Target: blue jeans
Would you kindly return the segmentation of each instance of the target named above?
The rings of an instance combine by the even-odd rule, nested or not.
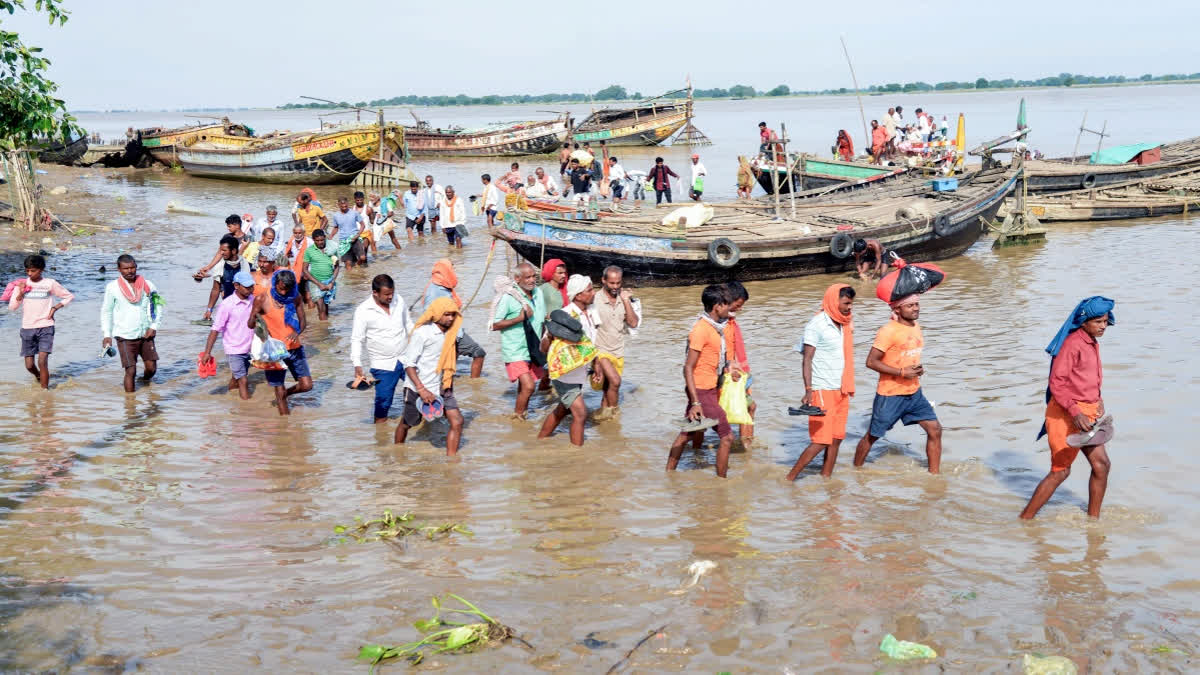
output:
[[[379,419],[387,418],[394,399],[394,394],[398,384],[405,379],[405,366],[398,361],[394,370],[370,369],[371,376],[377,380],[374,389],[375,393],[374,404],[374,418]]]

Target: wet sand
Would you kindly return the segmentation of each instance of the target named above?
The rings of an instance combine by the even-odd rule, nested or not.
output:
[[[276,203],[286,213],[291,191],[141,171],[76,180],[80,191],[103,195],[95,209],[127,210],[135,235],[101,234],[52,258],[48,272],[78,295],[59,316],[51,392],[35,391],[16,354],[19,317],[0,317],[11,355],[0,360],[2,407],[0,670],[143,669],[148,671],[237,672],[259,667],[300,672],[351,672],[361,643],[410,641],[434,593],[457,592],[521,633],[536,650],[511,646],[426,661],[451,672],[604,672],[651,629],[667,626],[632,658],[636,672],[859,672],[897,668],[877,654],[884,633],[932,645],[942,656],[918,671],[1009,671],[1028,653],[1063,654],[1091,672],[1184,672],[1194,670],[1200,588],[1192,562],[1200,540],[1190,525],[1200,514],[1191,478],[1200,466],[1185,433],[1200,421],[1191,402],[1199,380],[1190,365],[1200,332],[1189,280],[1200,272],[1196,256],[1163,252],[1194,249],[1196,217],[1056,226],[1044,245],[993,251],[986,240],[943,266],[950,280],[923,299],[925,389],[945,427],[943,476],[926,474],[919,428],[897,428],[876,446],[863,470],[850,467],[852,448],[866,428],[875,378],[860,364],[888,309],[862,284],[856,311],[858,379],[847,441],[833,479],[821,480],[816,463],[794,484],[782,478],[808,442],[805,424],[785,411],[800,400],[800,355],[791,349],[834,276],[752,283],[743,321],[759,405],[758,446],[733,456],[727,481],[713,477],[715,437],[670,475],[662,471],[673,431],[663,420],[679,412],[683,334],[699,307],[699,288],[641,289],[647,325],[629,349],[621,417],[588,427],[585,447],[570,447],[564,431],[537,443],[536,424],[553,403],[535,394],[530,424],[512,424],[513,391],[503,374],[497,338],[484,330],[492,277],[513,260],[498,247],[485,277],[489,246],[479,225],[461,253],[432,237],[348,274],[327,322],[305,332],[316,386],[281,420],[259,373],[249,403],[224,390],[228,370],[221,356],[218,377],[199,381],[193,368],[207,329],[187,323],[200,315],[208,290],[188,276],[215,248],[224,215]],[[433,260],[454,259],[466,298],[484,278],[484,289],[466,314],[466,328],[490,351],[484,379],[469,381],[462,360],[455,389],[467,419],[459,460],[444,458],[444,424],[418,429],[403,448],[390,444],[394,425],[371,426],[371,394],[348,391],[350,318],[375,272],[391,273],[407,303],[424,287]],[[1045,444],[1036,441],[1049,358],[1041,351],[1078,298],[1096,293],[1115,298],[1118,323],[1102,338],[1106,404],[1118,422],[1103,520],[1089,523],[1085,513],[1087,470],[1082,463],[1032,524],[1015,517],[1050,463]],[[121,392],[119,366],[97,358],[99,301],[117,252],[132,250],[168,300],[158,377],[131,396]],[[476,536],[404,545],[338,543],[333,527],[387,509],[468,525]],[[483,169],[498,174],[506,161],[430,163],[417,168],[465,185]],[[718,565],[685,593],[675,594],[696,559]],[[168,199],[203,207],[212,217],[166,215]],[[322,188],[317,194],[328,203],[347,188]]]

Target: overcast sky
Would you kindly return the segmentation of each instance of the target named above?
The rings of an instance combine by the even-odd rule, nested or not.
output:
[[[1200,2],[1171,0],[1141,4],[1103,0],[1087,3],[1041,1],[971,2],[732,2],[728,0],[551,2],[487,2],[452,0],[425,2],[278,0],[63,0],[72,16],[65,26],[52,28],[30,11],[0,18],[0,28],[17,31],[28,44],[41,46],[53,62],[51,74],[71,109],[173,109],[187,107],[276,106],[304,94],[353,101],[404,95],[591,93],[612,83],[648,94],[681,87],[688,72],[698,88],[748,84],[763,90],[782,83],[798,90],[852,86],[837,36],[845,33],[860,85],[1005,78],[1030,79],[1066,72],[1094,75],[1200,72],[1200,44],[1191,31],[1172,28],[1198,25]]]

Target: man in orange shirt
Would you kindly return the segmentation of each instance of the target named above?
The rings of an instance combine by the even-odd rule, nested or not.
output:
[[[919,424],[927,433],[926,449],[929,473],[940,474],[941,440],[941,426],[931,405],[921,391],[919,379],[924,372],[920,362],[923,345],[922,331],[917,322],[920,310],[918,295],[910,295],[891,303],[894,318],[878,331],[865,365],[880,374],[868,432],[859,442],[855,450],[854,466],[859,467],[863,465],[872,445],[900,420],[906,425]]]
[[[731,303],[727,287],[720,285],[708,285],[701,294],[704,313],[699,315],[688,336],[688,346],[683,372],[686,392],[689,399],[687,419],[697,421],[703,417],[718,421],[716,427],[720,440],[716,461],[716,475],[722,478],[726,476],[733,437],[732,429],[719,402],[718,377],[730,351],[726,331]],[[667,471],[675,470],[680,457],[691,434],[687,431],[681,431],[671,446],[667,464]],[[735,380],[741,377],[740,371],[729,373]]]

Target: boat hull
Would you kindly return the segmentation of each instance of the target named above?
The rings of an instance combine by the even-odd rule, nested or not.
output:
[[[249,182],[281,184],[350,184],[377,151],[380,132],[376,129],[351,129],[301,136],[291,140],[259,141],[255,139],[221,138],[208,146],[194,145],[176,150],[179,162],[187,173],[199,177]],[[389,149],[395,140],[389,140]]]
[[[579,143],[604,141],[609,146],[652,146],[661,144],[687,123],[686,114],[681,114],[655,118],[639,123],[592,130],[578,131],[572,134],[573,141]]]
[[[224,124],[213,124],[188,127],[155,133],[147,133],[142,131],[142,145],[152,158],[164,165],[170,167],[178,164],[176,152],[176,146],[183,147],[188,144],[207,139],[208,134],[219,134],[223,132]]]
[[[414,156],[468,157],[509,156],[522,156],[548,154],[557,150],[566,139],[568,132],[566,119],[558,122],[537,124],[510,128],[487,133],[467,133],[459,134],[407,128],[405,134],[409,155]]]
[[[854,257],[837,258],[830,251],[827,243],[802,249],[789,248],[791,244],[766,242],[758,249],[743,248],[739,262],[731,268],[720,268],[709,261],[706,252],[679,248],[678,241],[665,236],[638,236],[580,231],[563,226],[555,227],[550,221],[525,218],[515,213],[506,215],[505,227],[492,228],[488,233],[506,242],[521,256],[535,265],[552,258],[562,259],[570,270],[597,278],[608,264],[620,266],[628,278],[643,286],[679,286],[742,280],[763,280],[849,272],[854,269]],[[1016,177],[1010,177],[985,197],[947,212],[949,223],[941,237],[929,229],[915,231],[904,223],[853,233],[857,236],[880,236],[886,247],[910,262],[939,260],[960,255],[979,239],[985,230],[983,223],[992,221],[1016,183]]]
[[[37,151],[38,160],[43,163],[67,165],[71,165],[80,160],[87,152],[89,145],[86,137],[81,137],[68,144],[57,144],[48,146],[44,149]]]
[[[1029,169],[1028,188],[1030,193],[1049,193],[1090,188],[1102,188],[1121,183],[1148,179],[1180,171],[1189,165],[1171,164],[1162,164],[1142,166],[1132,164],[1119,166],[1079,165],[1079,170],[1066,173],[1060,171],[1050,172],[1039,172],[1039,163],[1035,161],[1027,162]],[[1090,175],[1095,180],[1091,185],[1085,184]],[[1195,162],[1196,166],[1200,167],[1200,162]]]
[[[1112,199],[1063,203],[1039,203],[1033,200],[1026,204],[1028,211],[1043,223],[1117,220],[1177,215],[1200,210],[1200,197],[1189,200],[1162,200],[1161,204],[1142,200],[1131,200],[1127,203]]]

